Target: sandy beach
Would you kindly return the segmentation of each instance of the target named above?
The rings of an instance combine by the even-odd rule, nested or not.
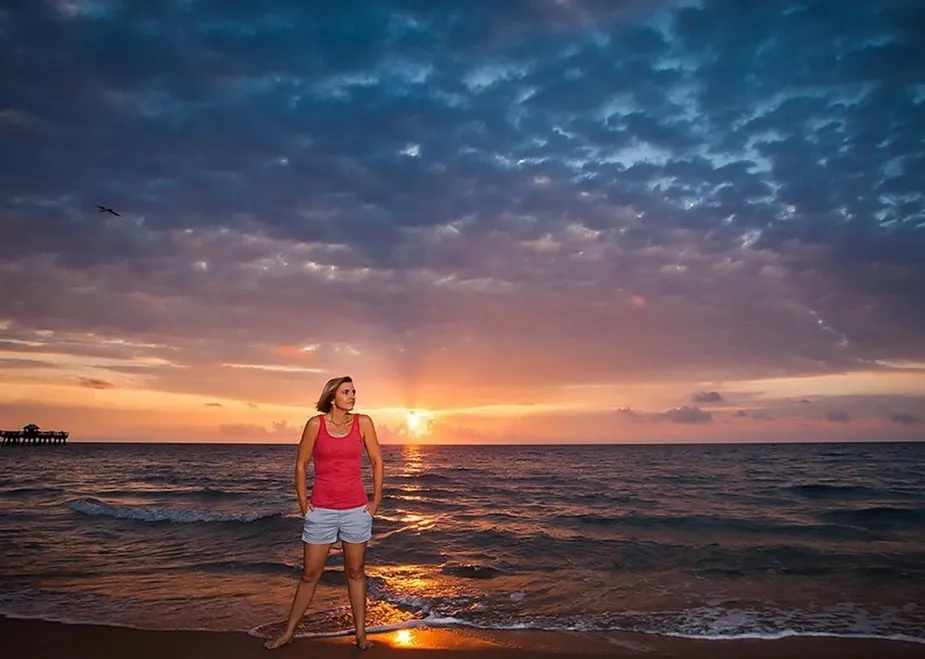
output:
[[[620,633],[598,635],[536,632],[475,632],[421,628],[370,635],[377,645],[361,655],[368,658],[455,659],[559,659],[584,655],[598,657],[668,657],[690,659],[724,658],[776,659],[799,658],[880,659],[919,658],[925,656],[925,645],[907,642],[832,638],[787,638],[776,640],[745,640],[723,641],[693,640]],[[34,620],[1,618],[0,625],[4,656],[14,659],[35,658],[101,659],[130,656],[136,659],[177,659],[219,656],[228,659],[319,657],[334,659],[361,656],[348,637],[329,639],[298,639],[290,645],[270,653],[262,648],[262,640],[242,632],[152,631],[90,625],[74,625]]]

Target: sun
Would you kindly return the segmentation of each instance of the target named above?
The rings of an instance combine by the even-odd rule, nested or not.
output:
[[[429,427],[429,418],[424,414],[420,412],[411,410],[406,414],[405,424],[409,434],[417,436],[426,435]]]

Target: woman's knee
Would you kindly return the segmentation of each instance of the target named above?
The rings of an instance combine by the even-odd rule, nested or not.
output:
[[[348,579],[353,580],[360,580],[365,579],[365,565],[361,563],[361,564],[353,566],[346,566],[345,569]]]
[[[301,575],[301,581],[307,583],[315,583],[319,581],[321,576],[322,570],[314,568],[304,569]]]

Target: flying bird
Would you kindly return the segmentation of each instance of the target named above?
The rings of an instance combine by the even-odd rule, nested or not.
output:
[[[122,216],[118,213],[111,208],[100,205],[98,205],[97,208],[100,213],[109,213],[120,218]]]

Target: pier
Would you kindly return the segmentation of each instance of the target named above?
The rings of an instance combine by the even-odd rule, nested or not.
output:
[[[0,431],[0,438],[3,446],[14,445],[27,445],[31,446],[44,445],[63,445],[67,443],[69,433],[65,431],[41,431],[38,425],[32,424],[28,424],[20,430],[4,430]]]

